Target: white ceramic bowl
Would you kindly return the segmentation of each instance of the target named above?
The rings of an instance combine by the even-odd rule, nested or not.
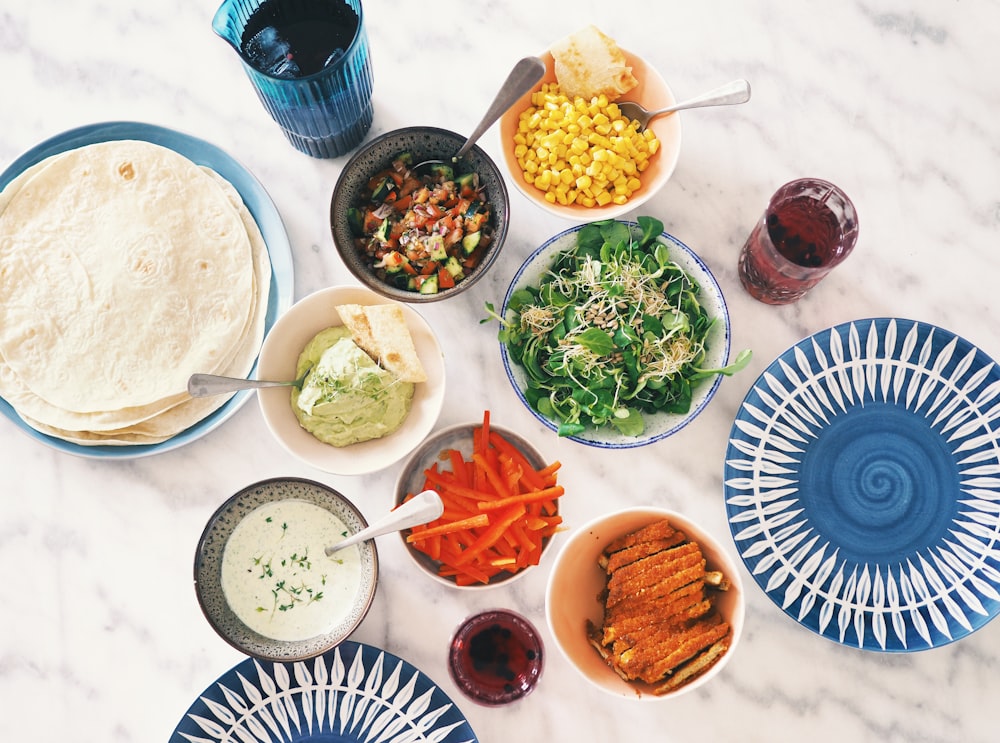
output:
[[[419,493],[425,484],[425,470],[436,462],[444,469],[450,470],[450,464],[439,460],[440,453],[453,448],[461,451],[466,460],[471,457],[473,446],[473,431],[482,424],[478,422],[458,424],[442,429],[426,440],[411,456],[404,465],[398,477],[394,502],[399,506],[409,493]],[[536,566],[529,566],[514,573],[502,572],[495,576],[487,583],[477,583],[467,586],[458,584],[455,580],[438,574],[438,563],[406,541],[407,530],[399,534],[406,551],[423,573],[438,583],[454,588],[473,591],[508,585],[532,570]],[[520,451],[534,467],[541,468],[549,464],[533,445],[520,436],[491,422],[491,430],[499,433]],[[543,542],[542,553],[543,560],[551,541],[551,537]]]
[[[564,206],[547,202],[543,192],[525,182],[514,152],[515,146],[514,137],[517,131],[520,114],[531,105],[531,93],[522,96],[500,119],[500,132],[502,155],[511,182],[529,201],[550,214],[577,222],[616,218],[642,205],[658,192],[667,182],[673,173],[679,159],[681,143],[681,122],[678,114],[656,118],[649,124],[660,142],[660,150],[651,158],[649,166],[641,175],[642,187],[622,205],[611,204],[601,207],[588,207],[576,204]],[[652,110],[668,107],[677,102],[672,92],[658,71],[636,54],[623,49],[628,64],[638,82],[636,87],[621,97],[620,101],[635,101]],[[538,56],[545,62],[546,72],[536,91],[545,83],[556,82],[553,56],[547,51]]]
[[[300,478],[273,478],[248,485],[225,501],[208,520],[197,547],[194,565],[194,582],[199,603],[207,620],[221,637],[240,651],[257,658],[282,662],[307,659],[326,652],[350,636],[365,618],[375,596],[378,579],[378,557],[374,539],[360,544],[361,583],[350,610],[339,623],[318,635],[300,640],[278,640],[263,636],[243,622],[229,605],[222,587],[222,561],[229,538],[245,517],[261,506],[283,500],[304,501],[327,510],[339,519],[352,534],[368,526],[361,512],[342,494],[320,483]]]
[[[284,448],[302,461],[325,472],[342,475],[358,475],[380,470],[400,460],[421,443],[434,427],[442,407],[445,389],[445,367],[442,352],[436,336],[426,321],[411,307],[401,304],[402,309],[419,358],[427,373],[428,381],[416,385],[410,413],[400,428],[388,436],[343,447],[337,447],[324,443],[302,428],[290,405],[290,388],[264,388],[257,391],[261,412],[270,431]],[[393,302],[363,287],[337,286],[320,290],[295,303],[275,324],[265,339],[260,353],[257,378],[280,380],[294,379],[299,355],[308,342],[322,329],[343,324],[336,310],[337,305],[354,303],[366,306]]]
[[[603,515],[571,532],[556,556],[546,590],[545,609],[548,626],[559,650],[580,675],[597,688],[614,696],[645,701],[671,699],[707,684],[721,672],[736,650],[743,628],[745,609],[744,589],[737,566],[715,538],[683,515],[668,510],[650,507],[637,507]],[[606,582],[606,572],[598,566],[598,559],[604,547],[614,539],[666,517],[674,527],[682,530],[700,545],[708,570],[721,570],[730,582],[729,590],[716,593],[715,604],[722,617],[731,625],[730,648],[710,669],[674,691],[658,696],[652,693],[652,687],[644,682],[626,682],[601,657],[587,639],[586,620],[600,624],[603,616],[603,605],[598,597]]]
[[[701,287],[697,299],[709,316],[717,319],[707,338],[707,353],[703,368],[719,368],[727,365],[731,344],[731,333],[729,313],[721,288],[710,270],[695,252],[675,237],[665,232],[659,238],[668,247],[670,259],[679,265]],[[591,428],[579,434],[565,437],[571,440],[594,447],[613,449],[633,448],[650,444],[675,434],[701,413],[713,398],[721,382],[721,376],[702,379],[693,392],[691,406],[686,414],[668,413],[644,414],[645,430],[637,437],[625,436],[608,425],[598,429]],[[512,279],[504,299],[501,315],[506,318],[513,293],[528,286],[537,286],[559,253],[574,246],[579,232],[585,225],[576,225],[552,237],[527,258]],[[505,344],[500,343],[502,360],[508,379],[524,405],[538,420],[553,431],[558,431],[559,423],[547,417],[531,406],[524,394],[529,382],[525,369],[513,361]],[[636,223],[628,222],[635,234],[638,230]]]

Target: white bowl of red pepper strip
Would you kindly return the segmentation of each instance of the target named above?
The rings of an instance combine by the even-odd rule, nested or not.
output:
[[[341,259],[354,276],[374,291],[401,302],[429,302],[441,300],[464,291],[481,278],[495,261],[506,237],[509,220],[509,197],[500,169],[482,149],[475,145],[459,162],[452,159],[466,139],[460,134],[433,127],[410,127],[389,132],[371,141],[349,160],[340,175],[332,197],[330,217],[333,238]],[[427,160],[441,161],[438,166],[414,168]]]

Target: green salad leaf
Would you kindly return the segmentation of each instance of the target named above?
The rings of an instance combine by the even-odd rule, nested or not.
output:
[[[524,368],[527,379],[526,399],[541,415],[558,422],[560,436],[578,435],[590,428],[611,427],[627,436],[640,436],[645,428],[644,415],[662,412],[684,414],[690,410],[695,386],[711,376],[735,374],[749,363],[751,351],[742,351],[733,363],[718,369],[704,368],[707,338],[715,321],[698,302],[699,286],[670,256],[669,247],[659,239],[664,224],[655,218],[639,216],[637,231],[621,221],[607,220],[586,224],[578,231],[575,245],[558,254],[537,285],[520,288],[511,295],[504,318],[487,302],[485,323],[495,319],[502,325],[498,335],[512,362]]]

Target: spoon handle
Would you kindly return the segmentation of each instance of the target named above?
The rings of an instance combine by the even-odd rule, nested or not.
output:
[[[750,97],[750,86],[747,80],[739,79],[730,82],[718,88],[714,89],[694,98],[657,111],[651,112],[651,117],[686,109],[709,106],[738,104],[746,102]]]
[[[519,60],[510,73],[481,121],[454,157],[455,160],[461,159],[485,131],[512,105],[524,94],[531,91],[536,84],[541,80],[545,72],[545,64],[539,57],[530,56]]]
[[[351,536],[325,549],[325,554],[329,556],[344,548],[390,532],[397,531],[432,521],[440,517],[444,509],[443,503],[438,493],[432,490],[425,490],[390,512],[384,517]]]
[[[191,375],[187,385],[188,393],[193,397],[203,397],[256,388],[283,386],[292,386],[298,382],[278,381],[267,381],[229,377],[209,374],[196,373]]]

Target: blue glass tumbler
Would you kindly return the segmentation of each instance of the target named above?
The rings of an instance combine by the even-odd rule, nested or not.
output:
[[[342,4],[344,13],[349,9],[357,16],[357,26],[349,46],[318,71],[298,76],[260,69],[260,61],[248,56],[244,37],[253,13],[266,2],[275,7],[278,17],[284,13],[292,15],[317,5],[313,0],[225,0],[214,16],[212,27],[217,34],[231,45],[240,57],[244,69],[265,108],[282,129],[290,143],[299,151],[318,158],[333,158],[347,154],[362,141],[373,120],[372,92],[373,80],[369,44],[360,0],[335,0],[334,6]]]

